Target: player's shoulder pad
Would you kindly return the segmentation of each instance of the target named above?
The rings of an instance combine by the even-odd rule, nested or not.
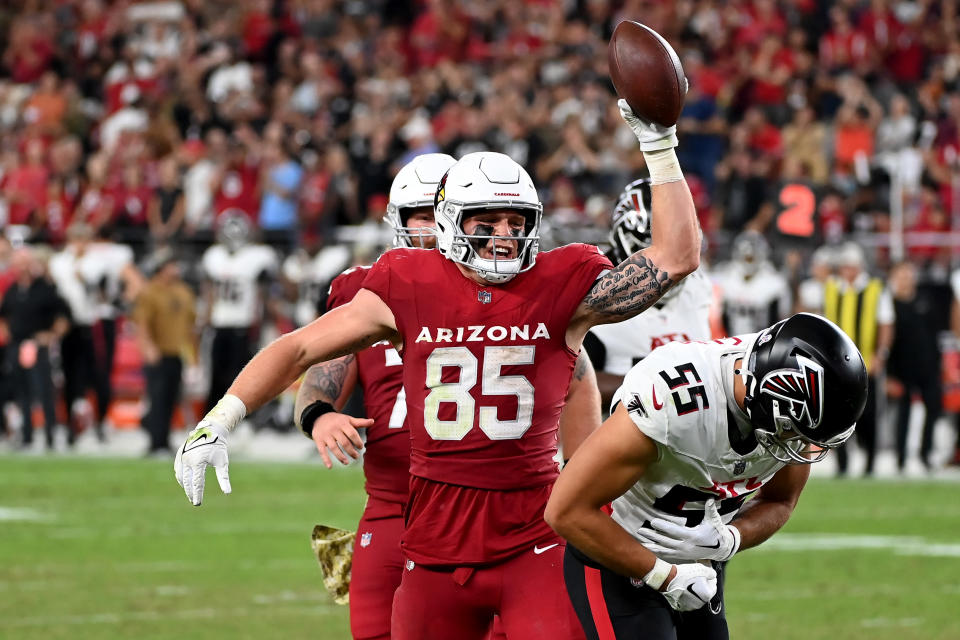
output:
[[[329,289],[328,294],[331,301],[335,298],[347,297],[349,301],[359,290],[366,276],[371,270],[371,265],[359,265],[348,268],[332,280]],[[343,300],[340,304],[347,301]]]
[[[613,401],[623,403],[631,419],[644,434],[660,444],[665,445],[669,442],[670,418],[667,410],[670,405],[670,390],[659,372],[674,360],[668,355],[672,349],[667,349],[676,343],[671,343],[657,349],[628,371],[619,390],[615,394]]]

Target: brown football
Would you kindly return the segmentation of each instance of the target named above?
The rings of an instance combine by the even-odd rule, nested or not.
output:
[[[687,82],[678,55],[665,39],[649,27],[633,21],[623,21],[616,26],[608,46],[609,72],[616,91],[630,106],[636,115],[664,126],[672,126],[677,122],[683,105],[687,87]]]

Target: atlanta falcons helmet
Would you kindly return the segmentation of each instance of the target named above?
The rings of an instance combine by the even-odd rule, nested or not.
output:
[[[222,213],[217,221],[217,242],[223,245],[232,253],[247,245],[252,239],[253,233],[249,217],[240,209],[228,209]]]
[[[628,184],[621,193],[614,209],[611,229],[609,235],[609,241],[611,245],[611,259],[616,264],[623,262],[633,254],[652,245],[652,193],[649,178],[641,178]],[[657,303],[658,307],[670,301],[683,289],[686,279],[667,290]]]
[[[433,207],[437,185],[445,173],[456,161],[451,155],[437,153],[431,153],[417,156],[401,168],[394,179],[391,186],[385,219],[395,232],[393,243],[395,247],[408,247],[421,246],[415,239],[430,231],[423,228],[412,228],[407,226],[410,215],[415,210],[422,207]]]
[[[749,230],[738,234],[733,242],[732,251],[732,257],[734,261],[742,266],[745,273],[750,274],[756,273],[760,266],[769,259],[770,247],[763,235],[757,231]]]
[[[758,441],[769,453],[782,462],[807,464],[821,460],[829,450],[838,447],[850,438],[865,407],[867,392],[867,374],[862,356],[850,338],[835,324],[817,315],[800,313],[761,331],[747,351],[740,371],[746,388],[745,407]]]
[[[507,282],[518,274],[533,267],[539,248],[539,231],[543,208],[536,189],[526,170],[505,154],[490,152],[477,152],[465,155],[446,172],[437,188],[434,205],[439,249],[444,256],[475,271],[486,281],[496,285]],[[523,214],[526,219],[523,234],[518,236],[465,235],[463,228],[465,218],[485,209],[511,209]],[[518,241],[517,257],[510,259],[482,259],[476,252],[480,242],[485,245],[492,239]]]
[[[652,196],[649,178],[641,178],[628,184],[621,193],[615,206],[609,238],[616,263],[622,262],[635,252],[650,246],[652,242],[651,227],[651,202]]]

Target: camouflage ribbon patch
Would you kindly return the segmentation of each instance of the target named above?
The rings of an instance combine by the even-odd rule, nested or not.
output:
[[[324,575],[323,581],[326,588],[336,603],[342,605],[349,604],[349,588],[351,576],[353,546],[356,533],[329,526],[317,524],[312,531],[311,546]]]

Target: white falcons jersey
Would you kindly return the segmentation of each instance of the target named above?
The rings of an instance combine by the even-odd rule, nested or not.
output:
[[[117,304],[120,298],[122,287],[122,272],[135,261],[133,251],[129,246],[111,242],[98,242],[89,246],[79,262],[78,271],[90,295],[97,301],[96,314],[98,318],[114,318],[117,314]]]
[[[769,263],[762,264],[753,275],[749,277],[741,263],[732,262],[718,268],[717,281],[722,290],[722,312],[725,327],[728,335],[737,335],[759,331],[787,317],[790,313],[791,298],[789,285],[784,277]]]
[[[204,254],[202,260],[203,271],[214,287],[211,314],[211,325],[216,328],[245,328],[256,324],[260,318],[260,302],[258,294],[258,281],[264,273],[273,274],[277,269],[277,257],[273,250],[264,245],[247,245],[232,253],[223,246],[218,244],[210,247]]]
[[[82,258],[77,257],[75,247],[68,247],[63,250],[54,254],[49,260],[48,269],[59,293],[67,302],[71,312],[71,322],[76,325],[83,326],[92,326],[97,320],[96,300],[80,275],[80,262]]]
[[[704,502],[715,498],[724,522],[730,522],[748,497],[772,478],[784,465],[753,440],[753,450],[737,452],[731,443],[730,429],[737,430],[733,414],[740,411],[733,401],[734,362],[743,356],[755,334],[704,342],[671,343],[656,350],[629,372],[614,399],[624,404],[631,419],[642,432],[658,444],[659,459],[647,467],[641,480],[613,502],[613,518],[634,536],[655,517],[692,527],[703,520]],[[664,561],[678,561],[682,559],[664,556]]]
[[[319,314],[318,304],[333,279],[347,268],[352,260],[352,253],[348,247],[341,245],[322,248],[315,256],[311,257],[302,251],[289,256],[283,263],[283,276],[298,287],[298,297],[294,313],[294,319],[298,326],[304,326],[314,320]]]
[[[604,358],[602,363],[595,363],[598,369],[622,377],[638,362],[649,355],[655,348],[673,341],[710,340],[711,336],[709,321],[709,311],[712,300],[712,284],[698,269],[683,280],[678,291],[660,308],[652,306],[639,315],[622,322],[595,326],[591,331],[603,346]]]

